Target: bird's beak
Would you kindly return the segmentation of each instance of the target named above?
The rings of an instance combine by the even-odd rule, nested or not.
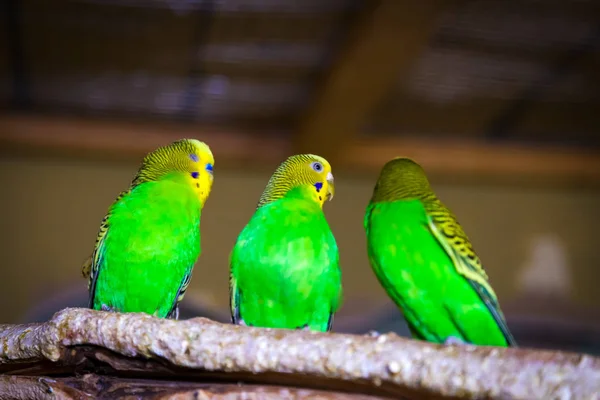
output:
[[[330,202],[333,199],[335,191],[334,178],[331,172],[330,171],[327,175],[326,179],[328,184],[328,189],[326,195],[326,196]]]

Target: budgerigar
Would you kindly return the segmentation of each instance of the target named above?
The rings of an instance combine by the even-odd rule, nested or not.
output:
[[[89,279],[89,307],[94,309],[121,312],[143,312],[162,318],[178,319],[179,311],[178,304],[183,298],[192,275],[192,269],[200,254],[200,225],[201,211],[210,193],[213,181],[214,158],[210,149],[206,144],[194,139],[181,139],[147,154],[129,188],[118,196],[102,221],[93,253],[83,266],[83,275]]]
[[[435,195],[421,166],[408,158],[397,158],[388,162],[382,169],[364,218],[368,246],[368,254],[373,271],[388,294],[401,310],[414,337],[435,343],[469,343],[478,345],[517,346],[509,330],[495,294],[480,261],[468,238],[452,213]]]
[[[230,256],[230,304],[233,323],[261,327],[327,331],[331,329],[334,314],[340,305],[342,292],[338,250],[335,239],[322,211],[323,203],[334,196],[334,181],[330,165],[324,158],[315,155],[303,154],[290,157],[278,167],[268,183],[259,201],[256,211],[239,236]]]

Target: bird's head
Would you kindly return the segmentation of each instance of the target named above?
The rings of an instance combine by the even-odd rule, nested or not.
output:
[[[335,192],[335,186],[331,166],[327,160],[320,156],[309,154],[292,155],[280,165],[272,176],[259,202],[259,206],[266,203],[273,201],[286,195],[291,190],[298,187],[303,187],[321,208],[325,201],[333,199]]]
[[[391,201],[415,198],[422,199],[432,195],[430,184],[423,168],[417,163],[410,158],[398,157],[389,161],[383,166],[373,192],[373,196],[370,202]]]
[[[165,146],[161,147],[146,155],[138,172],[132,183],[132,187],[148,181],[155,181],[163,179],[172,179],[189,184],[196,194],[203,207],[212,189],[213,179],[214,157],[208,145],[196,139],[182,139]]]

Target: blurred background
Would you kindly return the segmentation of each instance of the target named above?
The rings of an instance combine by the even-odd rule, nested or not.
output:
[[[600,91],[600,2],[591,0],[541,1],[257,0],[6,0],[2,5],[0,45],[0,212],[2,224],[0,247],[0,322],[18,323],[45,320],[62,307],[86,305],[87,289],[79,267],[92,250],[100,221],[118,193],[127,188],[145,152],[185,136],[207,141],[216,156],[215,182],[202,219],[203,252],[181,309],[182,319],[200,315],[228,322],[228,255],[241,229],[251,216],[264,186],[277,165],[291,153],[312,152],[330,159],[336,179],[336,198],[324,208],[340,248],[346,301],[334,324],[335,331],[363,333],[372,329],[408,334],[400,314],[375,279],[367,261],[362,218],[380,167],[393,156],[411,156],[424,166],[438,195],[456,213],[482,259],[518,342],[522,345],[600,353]]]

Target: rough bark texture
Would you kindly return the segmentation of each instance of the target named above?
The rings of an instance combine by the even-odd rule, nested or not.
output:
[[[33,399],[117,399],[130,398],[134,399],[147,398],[158,400],[214,399],[220,400],[245,398],[271,400],[287,399],[302,400],[376,400],[376,397],[358,394],[336,393],[325,391],[274,386],[243,385],[220,383],[205,383],[140,379],[124,379],[88,374],[81,377],[48,378],[13,376],[0,376],[0,399],[28,400]]]
[[[64,393],[65,398],[79,398],[76,391],[85,389],[57,375],[91,372],[127,378],[165,378],[198,382],[228,381],[330,390],[358,394],[412,398],[545,399],[600,399],[600,358],[572,353],[468,346],[442,346],[401,338],[393,334],[385,334],[378,337],[253,328],[218,323],[202,318],[180,321],[159,319],[143,314],[119,314],[72,308],[59,311],[48,323],[21,325],[0,325],[0,372],[23,376],[1,378],[17,380],[3,386],[30,392],[49,390],[49,384],[55,385],[55,393]],[[182,384],[180,391],[160,394],[172,398],[194,398],[194,390],[219,391],[228,385],[210,385],[201,389]],[[320,398],[317,392],[290,393],[291,398]],[[270,398],[279,388],[263,388],[265,392],[258,398]],[[85,387],[109,387],[105,384]],[[331,392],[322,396],[334,396]]]

